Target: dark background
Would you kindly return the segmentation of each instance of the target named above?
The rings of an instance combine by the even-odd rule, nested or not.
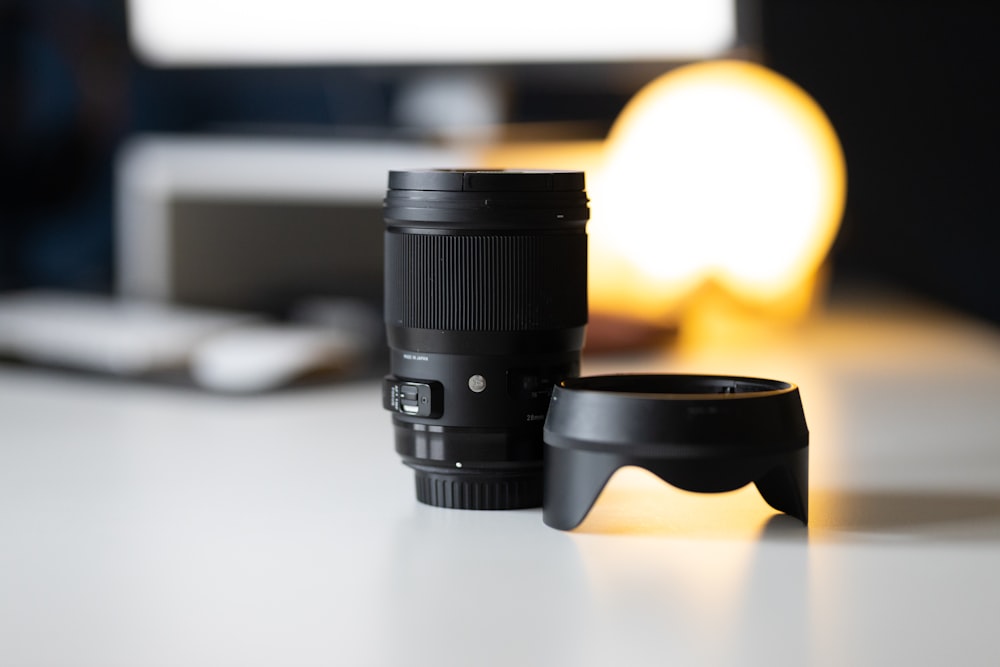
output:
[[[848,203],[843,227],[833,251],[835,281],[872,278],[926,296],[1000,323],[1000,207],[993,186],[998,174],[998,22],[988,2],[935,2],[748,0],[740,3],[742,40],[757,51],[765,63],[803,86],[828,113],[841,138],[848,162]],[[215,130],[320,134],[362,130],[373,133],[393,131],[390,110],[402,72],[341,68],[209,69],[153,70],[136,61],[128,49],[122,0],[5,0],[0,6],[0,289],[45,286],[107,292],[112,286],[112,161],[120,142],[132,133],[150,131],[207,132]],[[544,68],[511,69],[511,121],[587,121],[593,132],[608,127],[633,91],[615,85],[595,86],[593,72],[563,70],[557,80]]]
[[[1000,205],[996,186],[1000,153],[1000,20],[994,3],[959,0],[944,2],[887,2],[883,0],[823,2],[768,0],[760,3],[760,35],[766,63],[806,88],[824,108],[841,138],[848,163],[848,201],[844,223],[833,253],[836,277],[873,276],[1000,322]]]

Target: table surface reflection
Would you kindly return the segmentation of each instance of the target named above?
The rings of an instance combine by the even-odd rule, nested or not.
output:
[[[239,398],[14,367],[0,367],[0,664],[7,665],[662,665],[771,665],[1000,664],[996,634],[1000,605],[1000,329],[920,305],[864,300],[837,304],[802,327],[722,345],[679,343],[655,353],[586,360],[584,372],[689,372],[739,374],[788,380],[799,384],[811,433],[810,527],[770,510],[751,487],[722,495],[695,495],[669,487],[639,469],[619,470],[582,526],[567,534],[543,526],[540,511],[466,512],[425,507],[414,501],[412,475],[398,460],[376,381]]]

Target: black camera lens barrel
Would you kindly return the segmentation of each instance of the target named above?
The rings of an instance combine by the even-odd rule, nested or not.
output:
[[[397,453],[415,470],[418,500],[436,506],[476,509],[503,509],[538,506],[542,503],[542,428],[554,382],[579,375],[579,361],[587,318],[587,224],[589,213],[583,172],[555,171],[414,170],[390,172],[385,207],[385,320],[390,350],[390,373],[383,386],[383,405],[392,412]]]

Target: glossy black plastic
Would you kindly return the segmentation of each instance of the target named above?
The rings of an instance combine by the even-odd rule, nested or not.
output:
[[[789,383],[746,377],[683,375],[611,375],[568,379],[555,386],[544,429],[545,455],[544,521],[547,525],[568,531],[581,523],[615,470],[627,465],[645,468],[670,484],[689,491],[710,493],[734,490],[753,482],[766,502],[774,508],[808,522],[808,431],[797,387]]]

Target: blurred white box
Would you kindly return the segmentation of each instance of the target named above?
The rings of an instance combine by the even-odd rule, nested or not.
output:
[[[296,138],[140,136],[129,143],[117,161],[116,284],[119,295],[160,301],[280,314],[298,300],[315,297],[356,298],[380,304],[382,285],[382,206],[389,169],[465,167],[475,162],[473,153],[419,144],[373,141]]]

